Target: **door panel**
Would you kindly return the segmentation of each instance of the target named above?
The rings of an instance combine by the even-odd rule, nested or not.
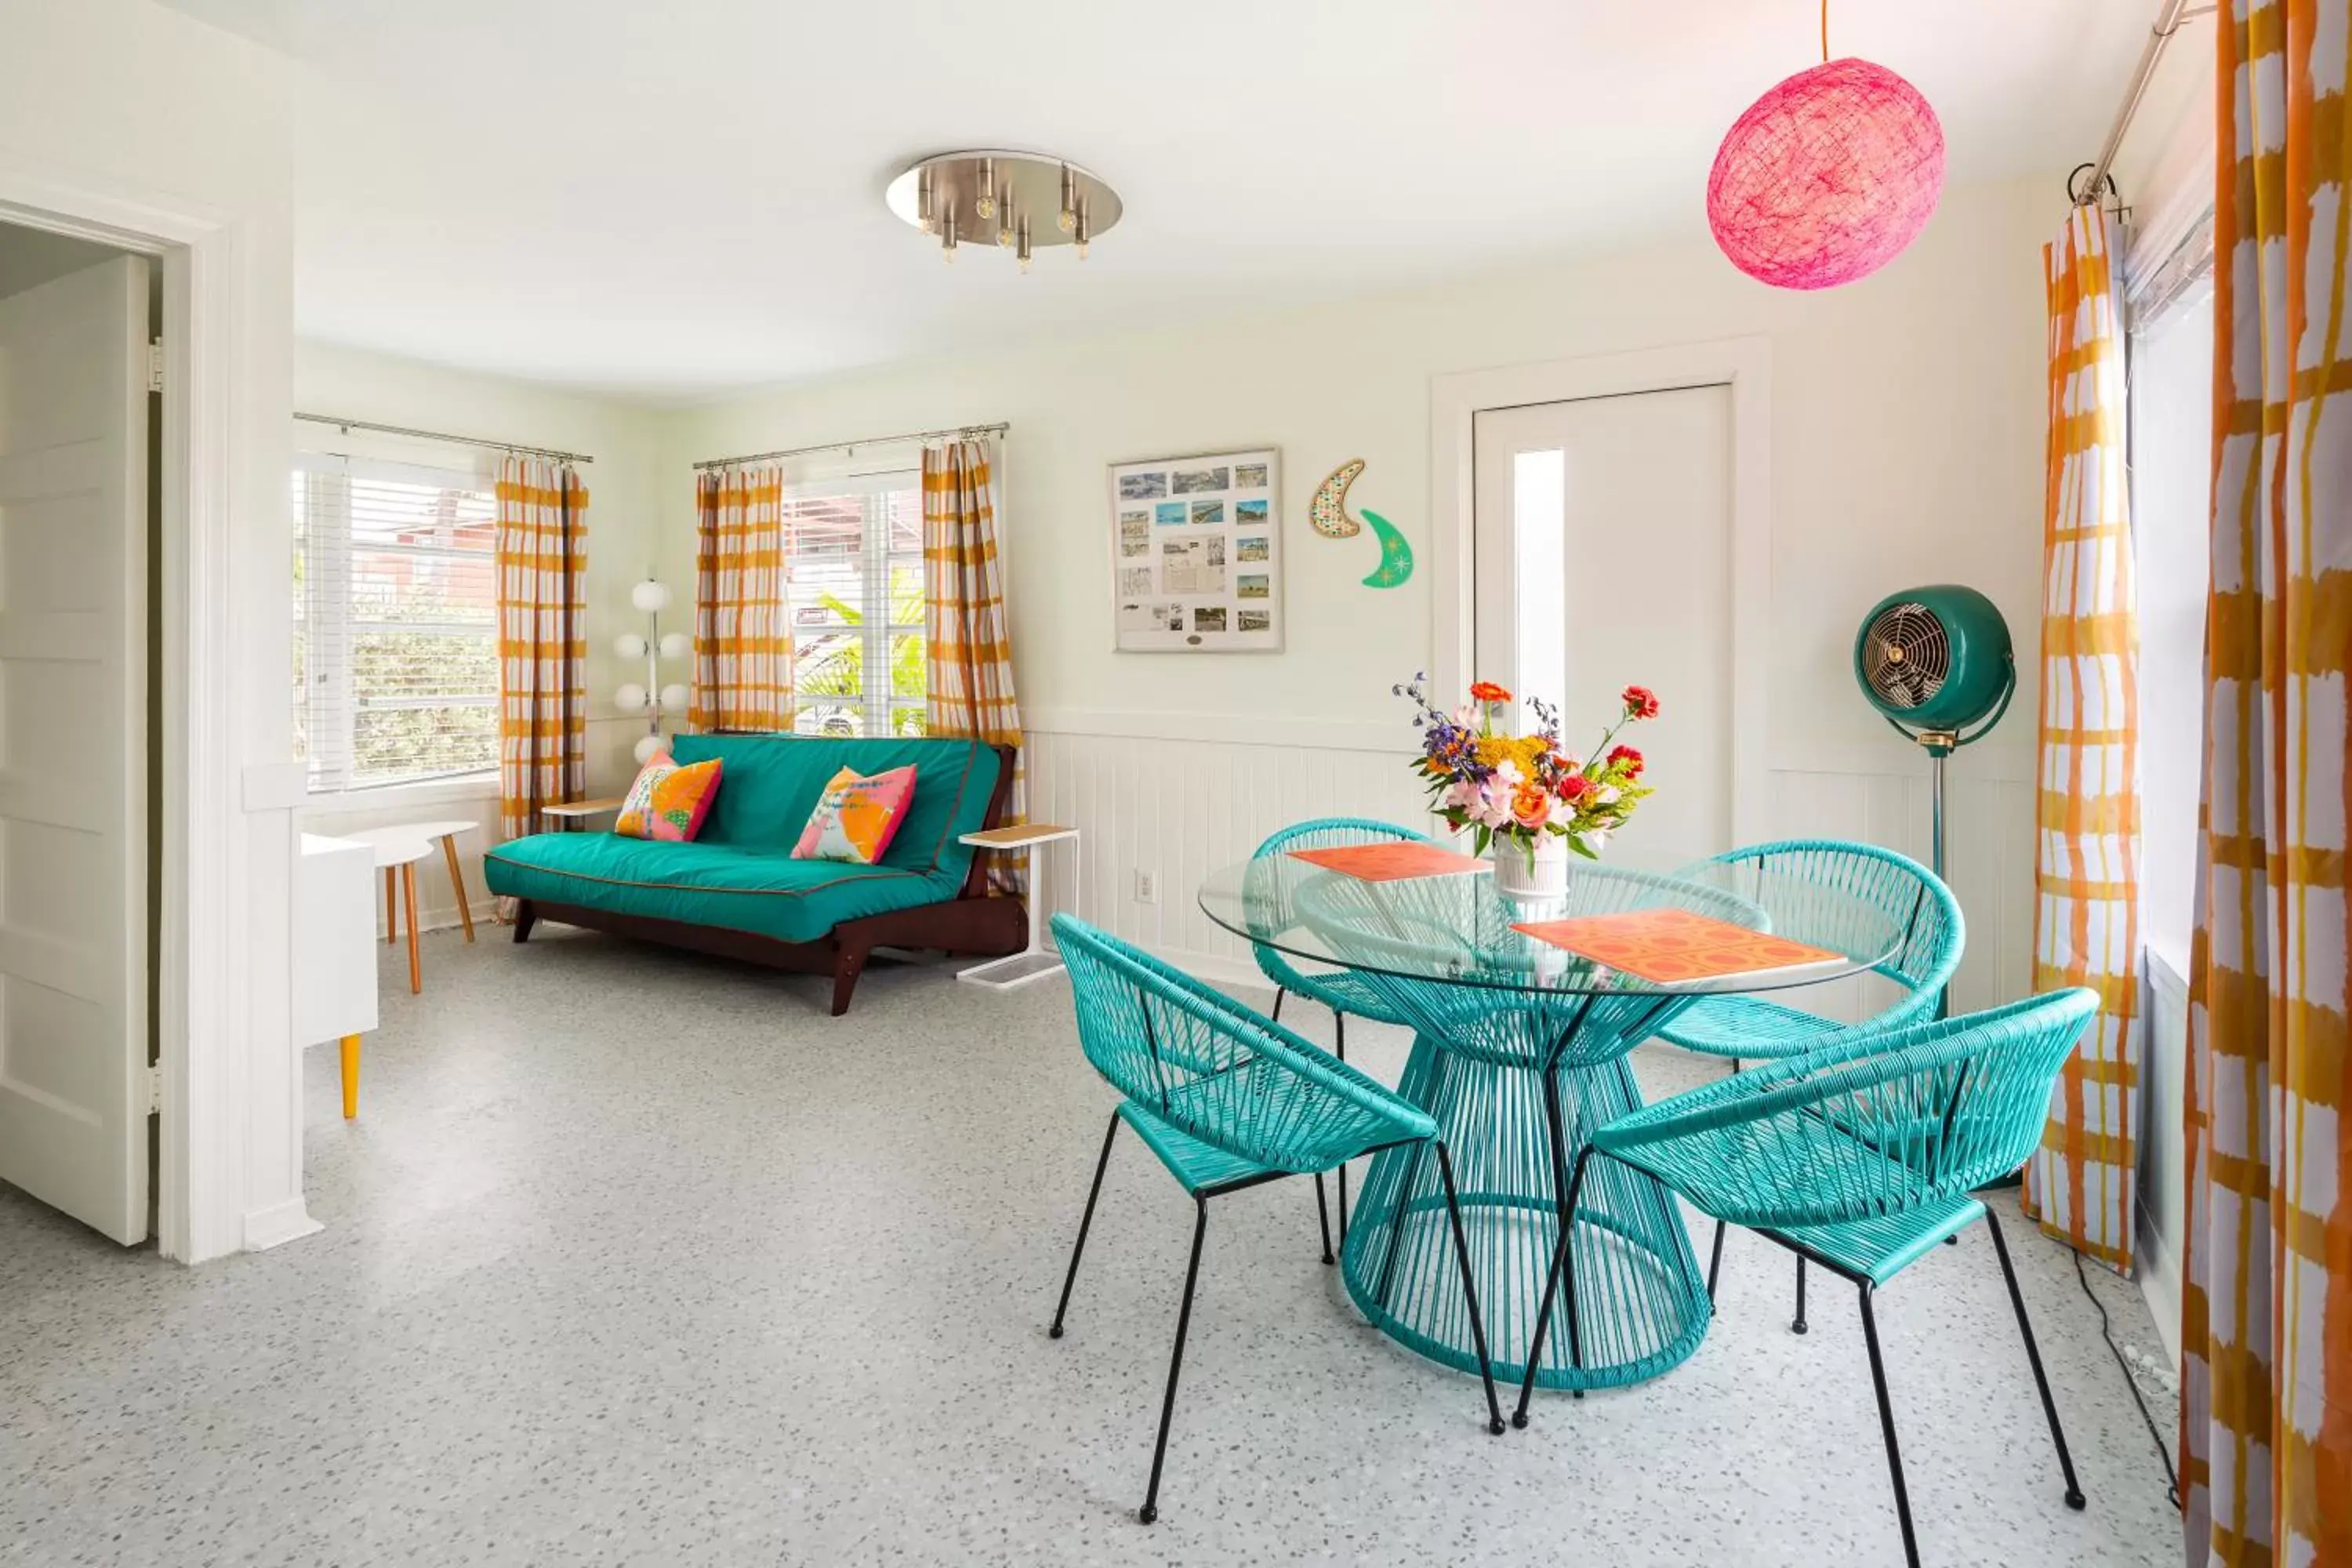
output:
[[[0,301],[0,1177],[128,1246],[146,1238],[148,1215],[146,859],[146,383],[147,262],[122,257]]]
[[[1605,852],[1612,862],[1661,869],[1731,847],[1731,402],[1729,386],[1717,385],[1485,411],[1475,416],[1475,675],[1561,702],[1566,749],[1587,757],[1629,683],[1656,690],[1664,713],[1618,737],[1643,751],[1655,793]]]

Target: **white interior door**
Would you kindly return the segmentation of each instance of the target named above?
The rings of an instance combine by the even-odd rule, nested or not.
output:
[[[1475,676],[1560,702],[1566,750],[1586,758],[1628,684],[1646,685],[1660,696],[1662,715],[1619,736],[1643,752],[1655,792],[1606,852],[1611,862],[1662,869],[1732,847],[1732,399],[1727,384],[1486,410],[1475,416]]]
[[[0,300],[0,1177],[128,1246],[148,1235],[146,679],[147,262],[125,256]]]

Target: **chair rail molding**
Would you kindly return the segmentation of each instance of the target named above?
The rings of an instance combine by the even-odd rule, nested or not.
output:
[[[1731,797],[1735,842],[1754,842],[1765,835],[1764,793],[1769,763],[1765,710],[1771,600],[1770,360],[1769,338],[1752,336],[1436,375],[1431,382],[1431,485],[1433,675],[1440,691],[1464,690],[1472,679],[1475,510],[1475,418],[1482,411],[1714,385],[1730,387],[1732,406],[1732,680]]]
[[[283,542],[265,527],[238,528],[238,520],[280,516],[247,457],[268,411],[250,406],[258,335],[271,327],[252,318],[250,301],[270,298],[273,272],[250,218],[118,182],[65,162],[0,149],[0,219],[106,243],[160,259],[165,370],[160,447],[162,683],[154,697],[162,712],[158,1064],[162,1081],[156,1238],[162,1257],[190,1263],[303,1233],[299,1068],[289,1042],[291,811],[246,800],[247,719],[261,674],[284,668],[283,626],[264,615],[240,613],[242,599],[283,578]]]

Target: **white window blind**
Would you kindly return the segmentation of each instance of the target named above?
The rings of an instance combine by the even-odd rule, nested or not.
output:
[[[911,470],[804,484],[789,489],[782,504],[787,607],[793,644],[794,731],[803,734],[919,735],[924,732],[927,668],[919,474]]]
[[[304,458],[294,474],[292,489],[296,542],[296,731],[316,794],[492,772],[499,761],[495,503],[488,481],[473,473],[327,457]]]

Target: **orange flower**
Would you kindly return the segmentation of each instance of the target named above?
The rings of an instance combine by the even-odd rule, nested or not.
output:
[[[1512,701],[1512,693],[1498,684],[1488,681],[1480,681],[1471,686],[1469,694],[1474,701],[1488,704]]]
[[[1514,791],[1512,805],[1512,816],[1518,826],[1531,830],[1539,829],[1547,824],[1550,816],[1551,801],[1548,793],[1539,785],[1523,784]]]

